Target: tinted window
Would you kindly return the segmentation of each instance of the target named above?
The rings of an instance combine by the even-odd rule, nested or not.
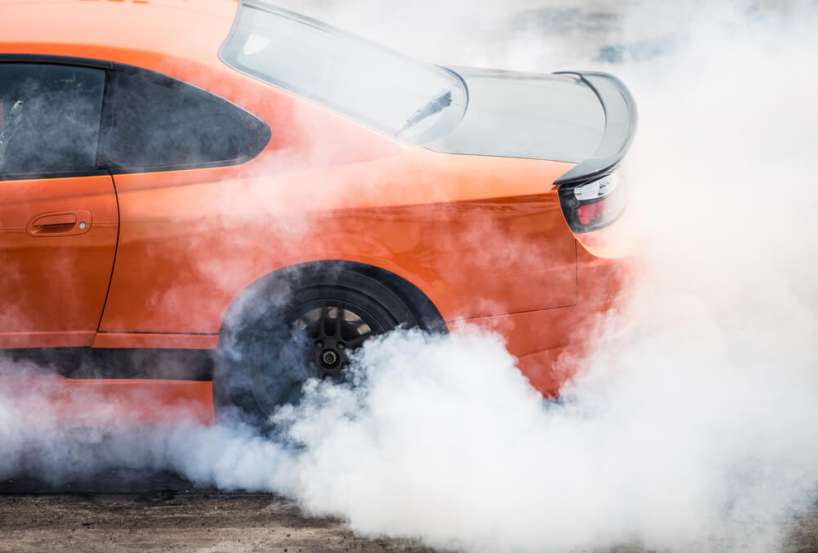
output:
[[[114,170],[129,171],[142,171],[176,169],[236,164],[255,157],[266,145],[270,137],[269,127],[241,108],[201,90],[181,82],[155,73],[129,68],[120,68],[112,73],[112,88],[106,108],[106,160]]]
[[[0,175],[41,176],[88,172],[96,169],[96,158],[105,83],[105,71],[90,68],[40,64],[6,63],[0,65]]]

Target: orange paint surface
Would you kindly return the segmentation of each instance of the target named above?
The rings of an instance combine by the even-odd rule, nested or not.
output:
[[[2,261],[3,278],[0,292],[0,347],[43,347],[65,345],[90,345],[102,314],[113,264],[116,245],[118,217],[112,177],[106,175],[92,177],[9,181],[0,183],[0,254]],[[89,231],[81,234],[59,235],[32,233],[31,224],[48,213],[76,213],[81,211],[88,214]]]
[[[226,311],[254,281],[293,264],[326,260],[349,260],[384,269],[419,287],[447,321],[469,320],[505,335],[512,353],[527,358],[523,368],[538,388],[552,394],[564,377],[551,373],[551,352],[573,340],[590,314],[598,312],[621,287],[621,261],[579,243],[564,220],[553,182],[574,166],[560,162],[438,154],[399,142],[315,103],[233,71],[218,59],[218,50],[227,35],[238,5],[235,1],[157,2],[82,0],[0,6],[0,53],[81,57],[123,63],[155,71],[192,84],[239,105],[265,121],[274,130],[269,144],[256,159],[239,166],[141,174],[2,182],[0,188],[0,253],[8,279],[0,291],[0,347],[215,348]],[[208,383],[63,381],[66,390],[84,386],[128,412],[157,415],[164,410],[141,404],[148,397],[157,405],[198,404],[198,421],[213,415]],[[39,215],[86,212],[93,218],[90,232],[68,236],[37,237],[25,230]]]
[[[212,384],[208,382],[197,382],[150,380],[75,380],[52,376],[29,376],[13,377],[5,376],[3,380],[3,387],[10,392],[11,406],[17,407],[24,416],[32,416],[32,423],[43,423],[50,419],[73,425],[104,426],[118,424],[160,424],[169,420],[200,425],[212,425],[215,421],[212,398]]]

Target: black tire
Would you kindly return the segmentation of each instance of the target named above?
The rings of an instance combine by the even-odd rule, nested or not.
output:
[[[348,374],[349,354],[361,346],[367,339],[402,326],[409,328],[420,326],[417,317],[403,299],[389,287],[374,278],[352,270],[323,271],[314,269],[303,269],[290,272],[256,288],[242,301],[237,313],[229,317],[222,332],[220,352],[214,379],[214,399],[219,419],[238,417],[245,422],[262,429],[274,427],[269,419],[280,406],[300,402],[303,385],[310,378],[342,379]]]

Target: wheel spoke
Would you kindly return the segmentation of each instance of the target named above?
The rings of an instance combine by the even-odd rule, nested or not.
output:
[[[363,344],[365,341],[371,337],[371,333],[367,333],[345,341],[347,347],[351,349],[356,348]]]
[[[328,335],[327,330],[328,314],[329,310],[329,306],[325,305],[321,307],[321,312],[319,318],[319,337],[323,337]]]
[[[335,309],[334,332],[333,336],[339,339],[342,339],[342,327],[344,312],[343,308],[337,307]]]
[[[344,371],[349,362],[349,354],[361,347],[366,341],[377,334],[366,320],[356,310],[343,307],[334,302],[322,302],[306,312],[293,324],[293,328],[302,327],[309,337],[307,355],[318,373],[324,377],[336,377]]]

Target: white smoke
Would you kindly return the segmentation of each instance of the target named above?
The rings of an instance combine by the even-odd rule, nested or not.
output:
[[[814,3],[801,2],[771,12],[762,5],[730,4],[714,8],[703,3],[636,5],[616,32],[627,38],[630,29],[650,27],[678,30],[667,51],[610,69],[624,77],[636,95],[642,116],[639,138],[623,170],[632,194],[626,224],[635,243],[638,277],[623,304],[583,333],[595,346],[559,402],[545,402],[525,381],[498,338],[469,328],[442,338],[401,331],[367,346],[358,359],[356,387],[312,383],[303,406],[279,413],[282,436],[266,440],[243,428],[164,428],[132,433],[83,434],[83,444],[94,443],[92,458],[51,418],[31,431],[21,428],[11,397],[0,397],[0,438],[7,461],[0,461],[0,477],[13,473],[38,450],[37,469],[53,475],[70,460],[84,471],[120,464],[178,470],[200,485],[283,493],[298,500],[309,513],[337,516],[364,535],[410,537],[436,547],[470,551],[588,551],[629,544],[662,551],[774,551],[785,542],[788,523],[813,506],[818,486],[818,199],[817,182],[818,111],[813,57],[818,48]],[[524,40],[514,35],[505,54],[528,49],[522,69],[553,69],[554,57],[544,61],[534,52],[542,44],[527,31]],[[458,49],[458,56],[497,60],[474,44]],[[565,44],[547,51],[569,50]]]
[[[657,57],[616,68],[634,89],[643,115],[639,139],[624,170],[633,194],[627,223],[636,243],[639,275],[627,303],[587,334],[596,342],[595,352],[559,404],[544,403],[526,384],[499,343],[491,336],[470,333],[432,340],[416,335],[395,335],[369,347],[360,359],[364,383],[356,390],[318,387],[305,407],[291,414],[290,439],[301,445],[267,486],[295,495],[310,512],[340,516],[363,534],[417,537],[434,546],[475,551],[583,551],[627,542],[670,551],[771,551],[783,543],[786,524],[812,504],[818,483],[818,252],[815,184],[818,111],[813,100],[818,80],[809,69],[818,41],[812,31],[816,12],[806,2],[773,12],[761,6],[662,3],[636,9],[623,26],[675,28],[678,34]],[[244,487],[235,470],[213,471],[207,457],[193,464],[202,481]],[[242,459],[234,449],[227,457]]]

